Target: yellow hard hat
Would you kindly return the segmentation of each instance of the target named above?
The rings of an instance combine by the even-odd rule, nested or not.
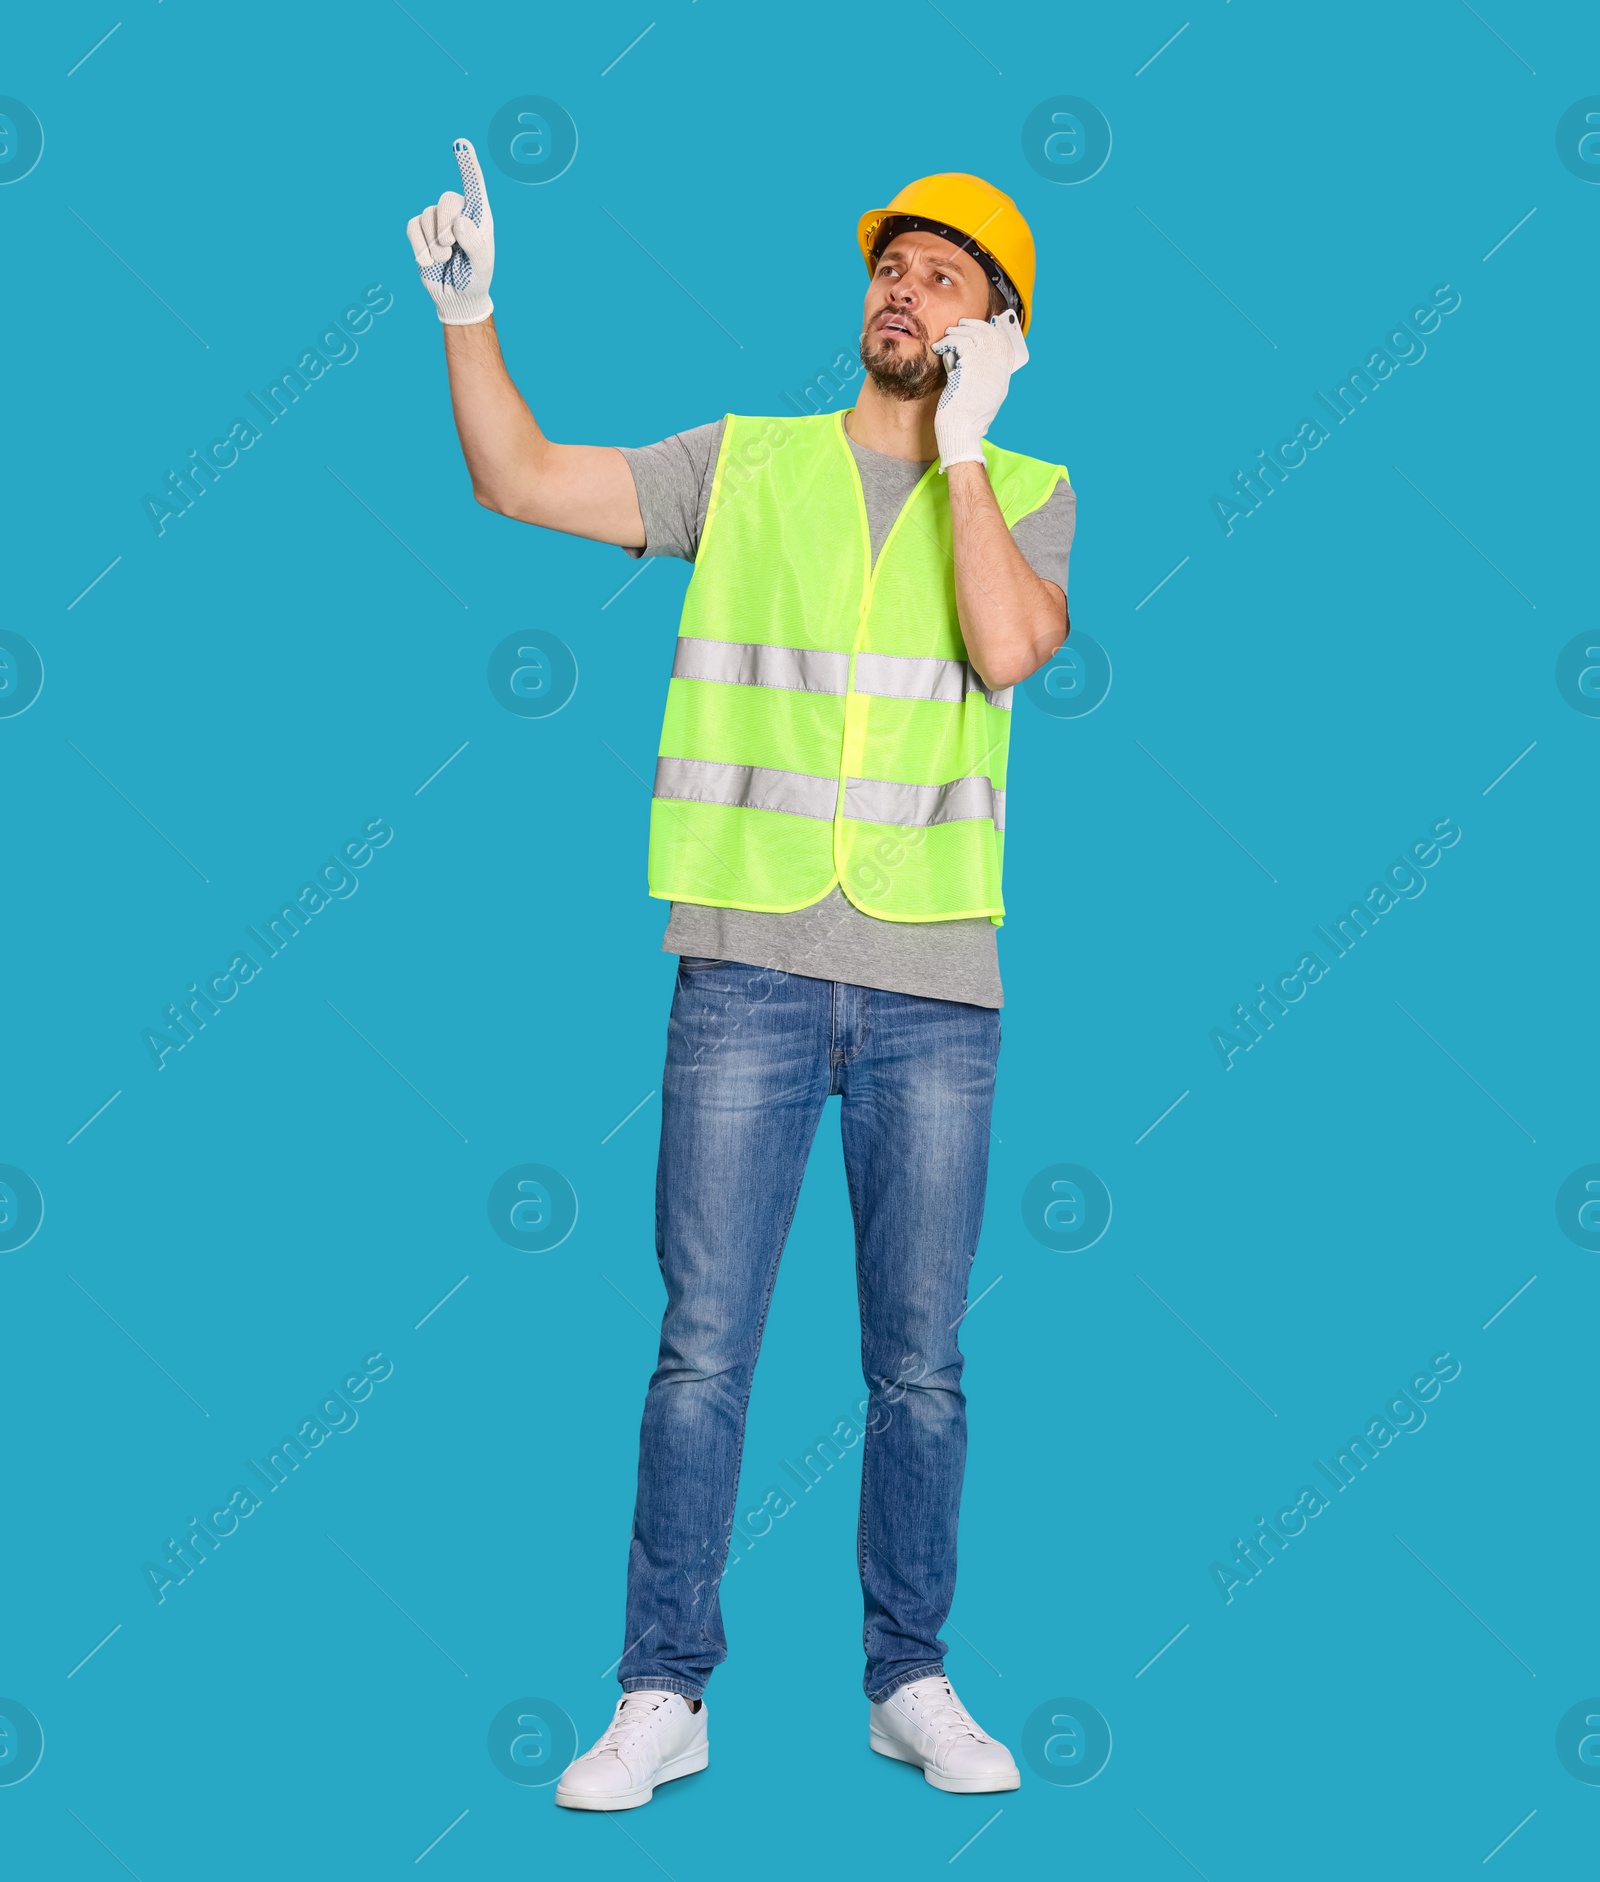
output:
[[[867,212],[858,223],[858,240],[870,274],[875,268],[878,249],[901,227],[921,226],[971,248],[981,263],[990,263],[1002,273],[1017,293],[1021,326],[1026,333],[1031,316],[1036,263],[1032,230],[1011,198],[981,178],[963,173],[944,173],[919,179],[899,191],[887,208]]]

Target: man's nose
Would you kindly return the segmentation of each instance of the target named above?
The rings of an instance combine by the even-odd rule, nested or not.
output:
[[[919,318],[919,310],[922,303],[922,295],[914,285],[906,280],[890,284],[887,305],[914,318]]]

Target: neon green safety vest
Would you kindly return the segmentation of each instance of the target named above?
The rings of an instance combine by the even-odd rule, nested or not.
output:
[[[649,893],[663,899],[768,912],[791,912],[818,902],[838,884],[856,908],[887,921],[920,922],[987,916],[1000,923],[1005,780],[1012,689],[989,693],[968,661],[958,621],[948,486],[936,462],[913,489],[873,565],[867,511],[841,413],[799,419],[728,416],[695,567],[683,609],[654,785],[649,856]],[[990,481],[1008,527],[1045,504],[1066,469],[983,444]]]

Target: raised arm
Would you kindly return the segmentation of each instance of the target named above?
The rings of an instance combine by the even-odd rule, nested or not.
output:
[[[454,418],[476,500],[489,509],[527,523],[629,548],[643,548],[646,540],[634,480],[625,459],[616,448],[554,443],[546,437],[508,373],[491,316],[478,324],[443,326]]]
[[[622,454],[614,448],[559,444],[547,439],[508,373],[493,324],[493,305],[488,292],[494,261],[493,221],[477,156],[469,140],[457,139],[455,145],[463,192],[449,191],[408,223],[407,230],[422,282],[434,301],[443,326],[454,417],[476,500],[486,507],[524,522],[630,548],[644,548],[645,534],[632,475]]]

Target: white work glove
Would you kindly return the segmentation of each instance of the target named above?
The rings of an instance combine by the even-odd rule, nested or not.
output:
[[[406,225],[422,283],[435,302],[441,322],[456,325],[477,324],[489,318],[494,308],[488,292],[494,260],[493,221],[479,163],[472,143],[460,137],[454,143],[464,194],[449,191]]]
[[[1015,312],[1010,310],[992,321],[966,318],[948,329],[944,338],[934,342],[932,350],[944,358],[948,379],[935,413],[935,430],[943,470],[962,462],[983,462],[981,443],[1006,396],[1012,371],[1026,362],[1028,353]]]

